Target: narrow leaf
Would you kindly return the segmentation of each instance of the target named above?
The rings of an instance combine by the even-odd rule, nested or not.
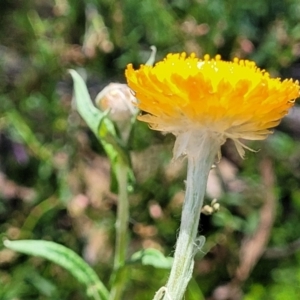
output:
[[[108,118],[109,111],[102,111],[95,107],[91,99],[84,81],[78,73],[74,70],[69,70],[74,82],[74,93],[77,109],[79,113],[93,132],[100,142],[105,150],[106,153],[109,157],[114,175],[115,173],[116,164],[120,162],[130,165],[130,160],[129,155],[121,141],[117,135],[113,122]],[[129,174],[130,178],[134,178],[132,171],[129,168]],[[112,182],[114,182],[114,177],[112,177]]]
[[[110,113],[107,111],[103,112],[96,108],[93,103],[91,99],[85,83],[81,76],[74,70],[69,70],[74,82],[74,93],[76,104],[77,109],[82,118],[83,118],[89,127],[102,144],[104,148],[112,163],[114,163],[118,157],[122,157],[126,161],[128,158],[125,151],[122,147],[117,135],[112,121],[106,116]]]
[[[91,267],[79,256],[75,252],[68,248],[55,242],[35,240],[26,240],[12,241],[6,240],[2,243],[8,248],[15,251],[30,255],[37,256],[47,259],[59,265],[64,268],[74,276],[78,281],[86,286],[86,291],[87,295],[97,300],[104,300],[108,299],[109,295],[108,291],[104,285],[99,279],[97,275]]]
[[[52,151],[49,148],[49,146],[45,147],[37,138],[33,131],[32,130],[28,125],[20,113],[15,109],[10,109],[5,113],[5,117],[7,120],[8,126],[10,127],[10,131],[13,127],[18,137],[22,139],[33,153],[39,158],[44,161],[49,161],[52,159],[53,155]]]
[[[143,265],[150,265],[156,268],[169,269],[171,268],[173,260],[171,257],[166,257],[158,250],[150,248],[143,250],[137,252],[133,254],[129,262],[130,263],[140,263]]]
[[[74,82],[74,89],[77,108],[78,112],[85,121],[89,127],[94,133],[98,137],[98,130],[100,123],[104,116],[104,113],[103,113],[95,107],[91,99],[85,83],[80,75],[74,70],[69,70]]]

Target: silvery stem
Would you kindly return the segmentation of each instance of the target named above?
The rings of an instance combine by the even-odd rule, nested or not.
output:
[[[188,164],[185,199],[182,210],[181,223],[178,239],[177,239],[173,265],[171,271],[167,284],[159,293],[164,294],[163,300],[182,300],[188,284],[192,276],[194,264],[194,257],[197,251],[200,250],[204,242],[204,237],[197,237],[199,220],[204,197],[209,173],[220,146],[217,140],[208,135],[204,135],[204,139],[200,144],[201,146],[197,155],[188,155]],[[154,299],[159,299],[158,292]]]

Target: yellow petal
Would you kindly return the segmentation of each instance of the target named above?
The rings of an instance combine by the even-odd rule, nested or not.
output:
[[[277,125],[283,117],[294,104],[295,99],[299,97],[300,88],[298,81],[288,80],[282,81],[278,78],[271,78],[267,72],[258,68],[253,61],[244,60],[222,61],[219,55],[212,59],[207,55],[201,60],[193,54],[187,57],[185,53],[180,54],[168,54],[166,58],[152,66],[142,65],[138,70],[134,70],[132,64],[128,65],[125,73],[129,87],[133,90],[138,101],[137,106],[147,114],[141,116],[140,120],[148,122],[153,129],[170,132],[177,134],[192,129],[207,130],[227,138],[238,139],[264,139],[270,133],[270,129]],[[240,153],[245,146],[235,141]]]

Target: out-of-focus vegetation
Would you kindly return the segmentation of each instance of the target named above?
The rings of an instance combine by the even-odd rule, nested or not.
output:
[[[109,82],[124,82],[124,69],[127,63],[141,64],[148,59],[150,46],[155,44],[158,50],[157,59],[161,59],[169,52],[194,52],[198,55],[220,53],[224,59],[236,57],[253,59],[274,76],[300,78],[300,4],[298,0],[207,1],[109,0],[70,0],[16,1],[1,0],[0,8],[0,236],[12,239],[41,239],[58,242],[74,250],[92,266],[107,286],[113,261],[114,227],[117,199],[111,187],[110,168],[104,151],[74,109],[72,102],[72,82],[67,70],[73,68],[86,78],[92,98]],[[189,286],[186,299],[220,299],[262,299],[289,300],[298,299],[300,292],[300,243],[299,230],[300,200],[300,113],[296,107],[267,141],[250,144],[253,149],[261,149],[258,153],[248,152],[245,160],[241,161],[230,142],[223,147],[223,158],[211,175],[208,186],[207,202],[216,197],[221,205],[220,211],[212,216],[203,216],[198,230],[208,238],[203,259],[196,262],[194,279]],[[146,125],[137,122],[131,138],[130,149],[136,182],[132,184],[130,198],[130,242],[128,256],[141,249],[158,248],[168,257],[173,252],[183,198],[185,171],[184,162],[171,163],[173,137],[150,131]],[[0,247],[0,299],[87,299],[82,288],[69,273],[55,265],[42,259],[20,255]],[[165,283],[169,270],[136,264],[131,266],[124,299],[151,299],[156,290]]]

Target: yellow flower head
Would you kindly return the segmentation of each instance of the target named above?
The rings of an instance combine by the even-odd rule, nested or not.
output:
[[[129,87],[133,90],[138,101],[137,106],[147,114],[139,115],[139,119],[149,123],[152,129],[173,133],[178,137],[175,146],[175,157],[185,153],[189,154],[189,148],[197,148],[197,139],[201,139],[205,135],[210,135],[219,140],[220,145],[224,143],[227,138],[233,139],[240,155],[244,157],[244,146],[239,139],[258,140],[265,139],[273,127],[279,124],[282,118],[294,104],[295,99],[299,96],[300,87],[298,82],[290,79],[282,81],[278,78],[271,78],[267,72],[258,68],[254,62],[246,60],[240,60],[236,58],[230,62],[222,61],[218,54],[213,60],[206,54],[202,60],[192,54],[188,57],[183,53],[181,54],[168,54],[166,58],[154,66],[142,65],[139,70],[134,70],[131,64],[127,65],[126,74]]]

